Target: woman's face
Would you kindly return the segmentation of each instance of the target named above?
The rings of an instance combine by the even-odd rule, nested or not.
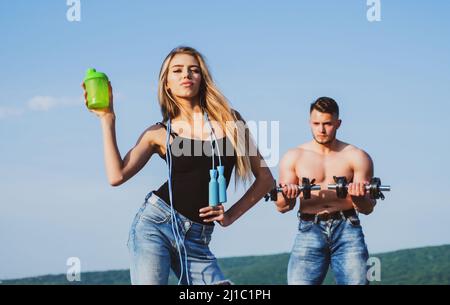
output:
[[[182,98],[186,99],[195,97],[198,95],[201,82],[201,70],[196,58],[191,55],[187,54],[176,54],[172,59],[169,65],[169,69],[167,77],[167,88],[174,98]]]

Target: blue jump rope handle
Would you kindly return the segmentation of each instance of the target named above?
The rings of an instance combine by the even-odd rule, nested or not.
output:
[[[217,166],[218,176],[219,197],[219,201],[220,203],[224,203],[227,201],[226,186],[226,180],[224,176],[224,166]]]
[[[219,185],[217,179],[217,170],[213,169],[211,169],[210,172],[210,179],[211,177],[209,184],[209,205],[212,206],[216,206],[219,202]]]

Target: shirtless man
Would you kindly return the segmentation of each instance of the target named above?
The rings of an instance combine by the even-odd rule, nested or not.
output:
[[[310,199],[306,200],[300,199],[300,206],[298,214],[299,222],[298,231],[291,254],[288,267],[288,284],[322,284],[330,265],[334,274],[337,284],[367,284],[367,265],[368,253],[358,216],[358,212],[368,214],[372,212],[377,201],[370,199],[364,187],[373,175],[373,164],[369,155],[359,148],[336,139],[336,133],[341,124],[338,105],[332,98],[322,97],[310,105],[310,125],[312,132],[313,140],[290,150],[284,155],[280,163],[279,181],[284,190],[279,195],[276,203],[278,211],[284,213],[294,208],[299,192],[297,186],[304,178],[315,179],[315,183],[321,186],[321,191],[312,191]],[[347,199],[338,199],[335,191],[327,190],[327,185],[334,183],[333,176],[345,176],[349,182]]]

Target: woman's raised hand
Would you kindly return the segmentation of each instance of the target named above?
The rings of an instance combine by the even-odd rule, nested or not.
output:
[[[111,115],[111,113],[114,117],[113,98],[113,96],[111,84],[108,80],[109,98],[109,106],[108,108],[100,109],[89,109],[87,106],[88,102],[87,101],[87,93],[84,82],[83,82],[81,86],[82,86],[84,94],[84,98],[86,107],[89,111],[97,115],[97,117],[101,118],[107,115]]]

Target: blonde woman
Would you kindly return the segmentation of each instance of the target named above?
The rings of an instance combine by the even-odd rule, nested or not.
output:
[[[149,127],[140,136],[136,144],[122,160],[116,143],[115,128],[115,117],[112,100],[112,89],[110,84],[110,108],[103,110],[90,110],[100,118],[103,132],[104,153],[107,175],[111,186],[121,185],[141,170],[154,153],[165,160],[168,166],[168,172],[171,178],[156,190],[149,193],[143,205],[137,213],[130,230],[128,244],[131,257],[130,273],[132,284],[167,284],[171,268],[182,284],[218,284],[227,282],[210,250],[209,245],[215,222],[225,227],[232,224],[263,197],[273,187],[273,178],[270,171],[248,135],[245,124],[237,111],[231,109],[229,103],[216,87],[203,57],[198,51],[189,47],[178,47],[169,53],[161,66],[158,89],[158,98],[163,118],[162,122]],[[224,205],[209,206],[208,187],[211,167],[218,165],[219,161],[225,168],[224,176],[228,187],[233,168],[235,172],[235,180],[239,182],[246,181],[253,175],[256,179],[244,195],[225,212]]]

